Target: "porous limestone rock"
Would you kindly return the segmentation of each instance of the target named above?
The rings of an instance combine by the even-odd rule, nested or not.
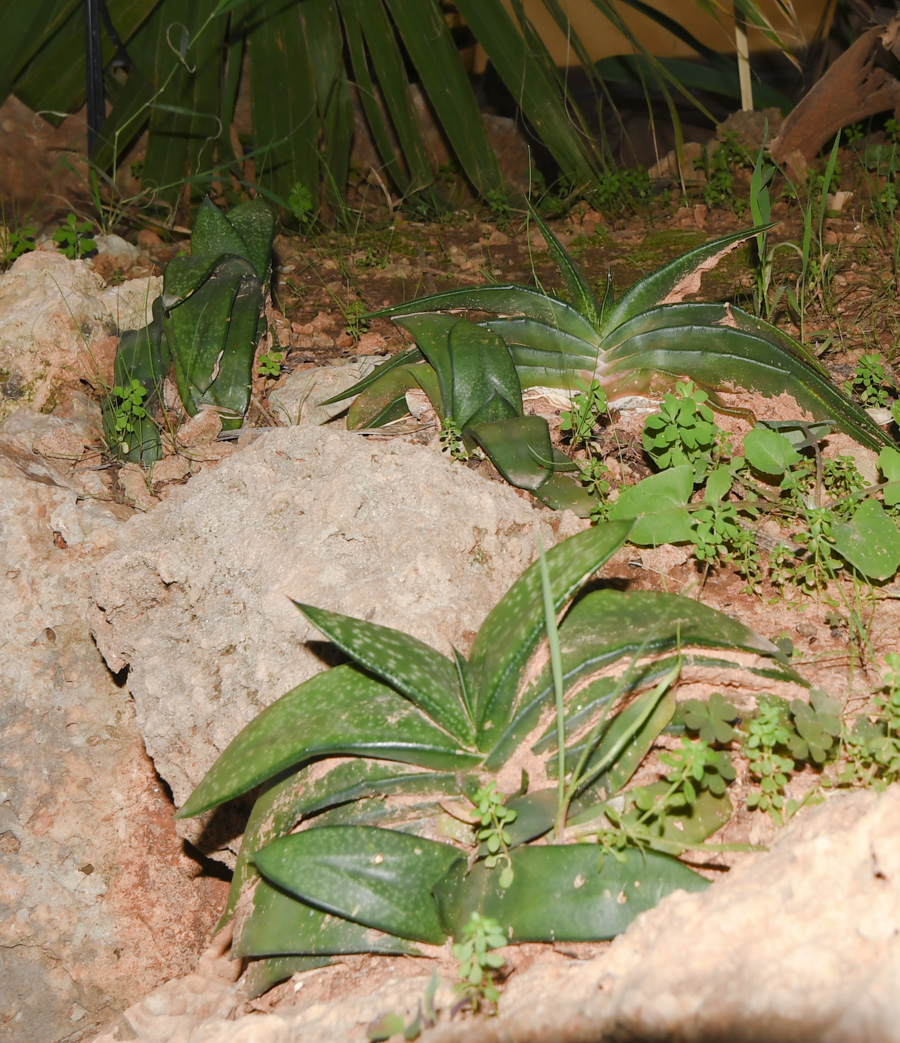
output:
[[[676,892],[639,917],[602,955],[582,962],[539,961],[504,984],[497,1018],[445,1020],[419,1037],[422,1043],[631,1043],[665,1040],[673,1043],[894,1043],[900,1012],[897,984],[900,968],[900,785],[881,793],[838,794],[818,808],[804,809],[767,852],[751,857],[703,893]],[[172,982],[130,1009],[96,1043],[136,1038],[141,1043],[280,1043],[302,1038],[305,1043],[364,1038],[364,1017],[380,1007],[362,975],[357,993],[346,1000],[296,1009],[303,1004],[301,985],[286,1009],[240,1017],[239,998],[208,971],[203,978],[205,992],[219,1001],[190,1016],[190,997],[203,991],[196,982]],[[409,995],[394,999],[401,1011]]]
[[[270,395],[270,409],[286,427],[304,424],[322,425],[347,410],[351,400],[345,400],[328,405],[322,403],[348,389],[373,371],[376,360],[366,358],[360,361],[300,370],[288,376],[283,386],[274,390]]]
[[[126,329],[138,328],[150,321],[150,306],[162,287],[160,278],[134,279],[115,287],[107,287],[101,277],[82,261],[71,261],[58,252],[37,251],[20,256],[6,273],[0,274],[0,422],[25,403],[37,411],[50,411],[63,389],[76,387],[82,378],[94,385],[112,380],[106,351],[92,346]]]
[[[174,491],[160,507],[124,525],[93,584],[92,622],[97,643],[114,673],[125,669],[147,750],[180,806],[236,733],[263,708],[326,665],[327,644],[296,609],[291,598],[403,630],[449,654],[453,645],[465,651],[489,610],[535,557],[538,528],[547,546],[586,525],[571,515],[538,508],[503,483],[492,482],[430,449],[389,438],[374,439],[324,427],[272,429],[238,453]],[[212,851],[195,822],[182,822],[187,836]]]
[[[171,975],[177,963],[184,974],[206,942],[222,895],[222,882],[211,878],[196,880],[198,864],[185,855],[173,833],[171,804],[156,779],[142,746],[129,694],[112,678],[93,642],[86,617],[89,581],[128,511],[81,496],[79,485],[21,444],[27,425],[15,424],[8,433],[0,428],[0,840],[0,1036],[7,1043],[69,1043],[90,1037],[121,1008]]]

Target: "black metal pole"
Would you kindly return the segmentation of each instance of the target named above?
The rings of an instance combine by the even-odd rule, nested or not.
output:
[[[84,0],[85,26],[86,90],[87,106],[88,154],[92,152],[98,135],[105,121],[105,103],[103,87],[103,67],[100,38],[100,27],[99,0]]]

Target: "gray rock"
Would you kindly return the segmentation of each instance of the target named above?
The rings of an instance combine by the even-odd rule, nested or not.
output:
[[[82,261],[71,261],[56,252],[38,251],[20,256],[8,271],[0,276],[0,421],[24,404],[39,412],[52,407],[63,387],[76,387],[82,377],[96,384],[101,363],[92,350],[92,343],[129,328],[137,328],[149,322],[150,306],[162,281],[158,279],[138,279],[110,288]]]
[[[371,439],[326,427],[275,429],[174,493],[157,509],[124,525],[93,586],[92,622],[97,643],[113,672],[129,667],[128,680],[148,752],[181,805],[226,745],[261,709],[325,666],[313,644],[321,638],[293,606],[291,598],[407,631],[449,655],[452,644],[465,651],[487,613],[534,557],[537,526],[546,545],[585,526],[579,519],[533,506],[505,484],[489,481],[433,451],[393,439]],[[197,823],[180,823],[192,840],[199,843]]]
[[[194,881],[197,867],[174,840],[171,808],[144,753],[128,693],[110,676],[92,640],[85,615],[89,581],[122,522],[117,508],[79,497],[78,488],[28,451],[0,442],[0,763],[0,1037],[11,1043],[73,1041],[90,1036],[139,992],[163,981],[179,965],[184,974],[206,940],[211,924],[210,902],[221,901],[221,881]]]
[[[900,1006],[896,983],[900,970],[900,787],[893,786],[880,796],[870,792],[836,796],[821,807],[803,811],[766,853],[750,858],[704,893],[674,893],[641,917],[601,955],[585,962],[538,962],[506,982],[496,1018],[446,1022],[422,1034],[421,1043],[585,1043],[665,1040],[674,1043],[895,1043]],[[228,993],[208,969],[203,976],[207,995],[219,998],[218,1010],[208,999],[203,1012],[184,1018],[191,996],[204,992],[196,981],[170,984],[127,1011],[118,1027],[98,1038],[97,1043],[133,1038],[148,1043],[276,1043],[301,1038],[308,1043],[363,1037],[364,1018],[374,1010],[403,1009],[414,993],[394,990],[394,1007],[386,1007],[360,977],[359,995],[340,1002],[315,1004],[300,1013],[288,1009],[242,1017],[234,985]]]
[[[359,362],[301,370],[290,375],[283,386],[273,391],[270,396],[270,408],[285,426],[295,426],[301,424],[322,425],[346,410],[349,404],[349,399],[330,405],[321,404],[369,375],[375,367],[375,360],[367,358]]]

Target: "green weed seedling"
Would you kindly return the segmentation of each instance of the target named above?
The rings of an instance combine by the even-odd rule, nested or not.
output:
[[[787,796],[786,787],[799,762],[808,762],[820,767],[837,752],[842,731],[839,702],[819,689],[813,689],[809,704],[801,700],[788,701],[772,696],[757,696],[758,714],[741,727],[741,752],[748,759],[750,776],[757,781],[758,788],[747,795],[747,807],[766,812],[777,825],[782,825],[801,807],[800,802]]]
[[[34,225],[27,225],[20,229],[7,230],[0,224],[0,262],[5,268],[23,254],[34,251],[36,245]]]
[[[310,188],[299,182],[292,189],[288,198],[288,208],[303,230],[309,229],[315,218],[313,197]]]
[[[882,355],[875,353],[870,353],[860,356],[852,378],[846,382],[845,387],[849,394],[855,394],[866,407],[886,407],[892,399],[896,397],[896,389],[886,376]]]
[[[487,852],[484,866],[490,870],[502,862],[503,866],[498,880],[500,888],[507,890],[513,882],[514,876],[509,850],[512,839],[508,827],[517,819],[517,812],[505,806],[505,797],[497,791],[495,780],[491,780],[476,792],[472,798],[476,811],[476,820],[478,825],[477,840],[484,845]]]
[[[79,222],[77,218],[73,213],[69,213],[64,224],[53,233],[53,241],[59,244],[60,251],[70,260],[77,260],[97,249],[96,241],[92,237],[93,230],[90,222],[86,221]]]
[[[258,361],[257,372],[260,377],[271,378],[276,378],[280,375],[285,356],[284,352],[272,350],[259,356]]]
[[[642,435],[644,449],[661,470],[686,464],[692,467],[696,484],[702,482],[713,461],[722,440],[722,433],[715,421],[714,414],[708,404],[709,396],[707,392],[695,387],[691,380],[676,383],[675,394],[665,394],[658,413],[647,416]]]
[[[579,380],[571,400],[571,409],[563,411],[560,416],[560,430],[569,437],[571,445],[576,448],[587,444],[595,430],[608,415],[608,404],[606,395],[599,380],[593,380],[588,383]]]
[[[340,305],[345,322],[344,333],[357,340],[368,331],[369,325],[365,304],[360,300],[354,300]]]
[[[504,958],[491,950],[505,946],[508,941],[499,922],[491,917],[485,917],[474,910],[460,932],[460,940],[452,946],[452,954],[459,962],[459,976],[461,980],[456,987],[462,998],[477,1012],[487,1003],[496,1003],[500,997],[494,981],[494,975],[505,963]]]
[[[837,785],[870,786],[879,791],[900,780],[900,654],[890,653],[884,658],[883,682],[880,692],[873,700],[875,714],[859,714],[851,730],[847,730],[843,738],[843,748],[848,762],[836,781]]]
[[[147,412],[145,407],[148,391],[135,377],[125,386],[119,385],[113,388],[110,393],[112,423],[111,428],[115,435],[115,441],[112,447],[117,454],[124,456],[128,455],[136,435],[140,437],[139,432],[143,422],[147,421]]]

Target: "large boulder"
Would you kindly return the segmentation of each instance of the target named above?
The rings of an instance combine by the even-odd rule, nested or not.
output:
[[[0,1026],[0,1036],[8,1043],[67,1043],[93,1036],[98,1027],[142,993],[177,973],[187,973],[207,939],[222,897],[222,882],[213,878],[196,879],[199,869],[174,836],[171,806],[145,754],[128,694],[108,671],[92,639],[86,616],[89,582],[129,511],[83,497],[77,484],[16,443],[0,425],[0,678]]]
[[[114,673],[125,670],[148,752],[180,805],[238,731],[273,700],[326,666],[328,647],[293,605],[291,598],[404,630],[449,655],[452,645],[465,651],[488,612],[535,556],[538,531],[547,545],[585,525],[571,515],[541,509],[504,484],[491,481],[425,447],[389,438],[372,439],[323,426],[271,430],[245,449],[178,489],[158,509],[123,526],[93,585],[92,621],[97,643]],[[200,843],[197,823],[181,823],[193,841]]]

